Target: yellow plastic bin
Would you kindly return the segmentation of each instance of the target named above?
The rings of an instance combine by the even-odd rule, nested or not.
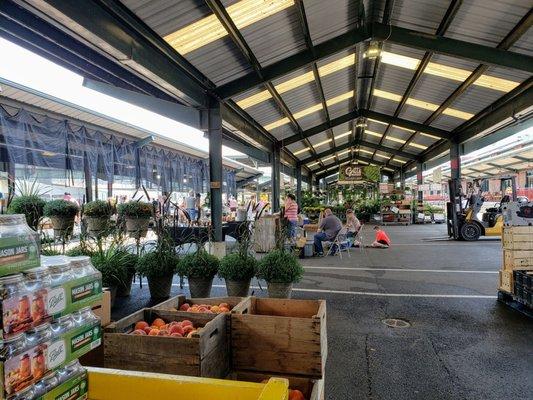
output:
[[[281,378],[272,378],[266,383],[256,383],[171,375],[141,372],[96,368],[88,368],[88,379],[89,385],[88,400],[117,400],[183,398],[190,400],[288,400],[288,380]]]

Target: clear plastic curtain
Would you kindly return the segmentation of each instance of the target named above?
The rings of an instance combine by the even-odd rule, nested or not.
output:
[[[136,148],[133,141],[129,140],[125,138],[114,138],[113,142],[113,146],[115,166],[115,175],[127,177],[131,178],[135,178],[136,174]]]
[[[114,172],[114,149],[113,136],[102,132],[96,132],[95,137],[95,147],[94,151],[96,151],[98,158],[97,171],[102,173],[104,175],[105,179],[109,181],[112,180]]]
[[[69,165],[72,170],[77,171],[84,171],[84,156],[86,144],[85,142],[86,138],[86,131],[85,126],[77,129],[69,129],[67,133],[67,152],[69,160]]]

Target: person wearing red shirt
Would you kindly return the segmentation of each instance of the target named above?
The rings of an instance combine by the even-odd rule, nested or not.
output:
[[[376,235],[375,240],[372,244],[372,247],[381,248],[387,248],[391,245],[391,241],[387,234],[378,226],[376,226],[373,228],[376,232]]]

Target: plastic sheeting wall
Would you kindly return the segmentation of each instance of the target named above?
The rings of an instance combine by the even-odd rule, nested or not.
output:
[[[7,150],[0,153],[1,161],[25,165],[30,165],[68,170],[84,171],[86,167],[92,176],[103,175],[108,181],[112,181],[114,175],[134,177],[140,182],[149,182],[157,184],[164,191],[187,191],[204,192],[208,190],[209,170],[206,160],[200,159],[181,153],[175,152],[153,145],[146,145],[138,150],[135,141],[128,138],[110,134],[74,125],[67,120],[59,120],[34,114],[22,108],[12,115],[0,106],[0,133],[1,145]],[[236,195],[235,170],[224,169],[223,174],[225,193]]]

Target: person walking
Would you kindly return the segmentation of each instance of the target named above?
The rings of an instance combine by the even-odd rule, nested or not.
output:
[[[295,198],[294,194],[287,194],[285,201],[284,215],[287,221],[288,229],[288,238],[293,239],[296,235],[296,230],[298,223],[298,205]]]
[[[321,221],[317,232],[314,237],[314,246],[316,255],[321,256],[323,255],[323,248],[322,241],[333,241],[338,233],[342,228],[342,224],[339,218],[332,213],[331,209],[328,208],[324,210],[324,217]]]

